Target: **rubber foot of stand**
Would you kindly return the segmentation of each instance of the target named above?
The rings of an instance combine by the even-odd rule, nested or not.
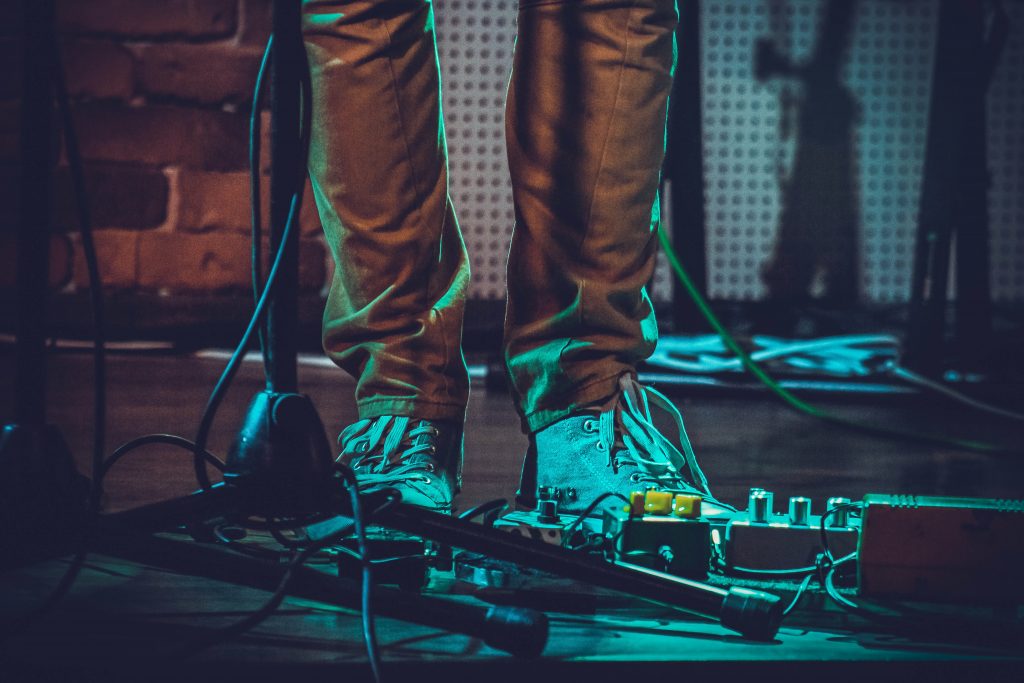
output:
[[[33,427],[10,424],[5,426],[0,441],[0,547],[4,548],[0,567],[11,567],[71,552],[71,543],[79,534],[88,516],[90,481],[77,471],[69,449],[60,431],[53,425]]]

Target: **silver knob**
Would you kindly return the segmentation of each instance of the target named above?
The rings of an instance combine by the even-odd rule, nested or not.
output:
[[[752,502],[755,497],[763,497],[767,498],[767,513],[769,517],[773,512],[773,492],[767,490],[762,488],[755,487],[749,489],[748,500],[748,507],[752,508],[753,504]]]
[[[756,523],[767,523],[770,519],[773,513],[773,493],[759,489],[752,489],[749,497],[748,510],[750,521]]]
[[[811,508],[811,499],[804,497],[791,497],[789,500],[789,520],[790,524],[804,526],[809,525],[809,521]]]
[[[844,507],[832,513],[827,523],[828,527],[845,527],[849,525],[849,508]],[[852,501],[848,498],[842,497],[832,497],[827,500],[826,511],[842,505],[847,505]]]

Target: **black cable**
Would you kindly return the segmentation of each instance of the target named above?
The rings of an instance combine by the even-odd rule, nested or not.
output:
[[[622,500],[628,505],[631,501],[625,496],[617,492],[609,491],[597,496],[588,506],[563,532],[563,538],[568,538],[575,529],[580,526],[585,519],[590,516],[600,503],[611,497],[616,497]]]
[[[270,560],[276,562],[280,562],[283,557],[288,556],[287,552],[263,548],[252,544],[243,544],[239,540],[233,539],[224,534],[222,529],[223,525],[219,525],[213,528],[213,532],[218,541],[230,550],[246,556],[264,560]]]
[[[798,588],[793,598],[787,607],[783,611],[783,618],[791,612],[793,611],[805,593],[814,577],[814,573],[808,573],[805,577]]]
[[[203,489],[208,489],[211,483],[200,453],[205,447],[215,415],[224,396],[240,366],[255,330],[262,322],[269,297],[277,277],[287,245],[297,222],[304,194],[311,131],[312,103],[311,84],[308,70],[304,69],[301,76],[302,116],[299,145],[302,152],[301,173],[297,168],[297,178],[285,224],[274,260],[252,316],[242,337],[211,394],[201,418],[195,441],[197,447],[193,463],[197,481]],[[255,202],[260,200],[254,195],[250,200]],[[272,48],[269,40],[266,52]],[[250,120],[250,134],[252,124]]]
[[[57,586],[43,604],[4,627],[2,636],[8,636],[27,628],[66,596],[84,566],[87,554],[88,538],[83,538],[83,542]],[[99,474],[94,477],[98,490],[103,491],[103,482],[111,469],[125,456],[143,446],[156,443],[176,446],[190,452],[194,452],[194,443],[180,436],[168,434],[150,434],[129,441],[118,448],[101,464]],[[208,451],[204,451],[204,456],[209,463],[223,472],[224,463]],[[98,511],[91,515],[88,524],[92,524]]]
[[[308,175],[308,166],[310,142],[312,131],[312,81],[308,67],[300,70],[300,77],[301,110],[300,147],[302,157],[300,166],[297,170],[298,174],[298,191],[300,202],[303,199]],[[305,65],[305,54],[301,58]]]
[[[871,613],[870,611],[858,605],[839,593],[834,584],[833,578],[836,571],[834,567],[827,572],[824,584],[826,592],[835,603],[844,609],[851,612],[867,618],[875,618],[881,615]]]
[[[869,608],[859,604],[842,595],[835,586],[834,579],[837,568],[833,567],[826,572],[823,582],[826,593],[831,600],[843,610],[865,619],[891,627],[899,625],[902,619],[898,612],[892,612],[884,613],[873,608]]]
[[[887,631],[906,635],[920,641],[923,637],[940,642],[972,642],[987,648],[994,646],[1011,648],[1018,653],[1024,638],[1024,626],[1019,619],[986,619],[912,608],[906,605],[884,605],[860,603],[841,594],[834,583],[835,568],[825,575],[824,584],[826,593],[830,599],[844,611],[878,625]]]
[[[345,481],[351,503],[358,548],[362,559],[362,575],[361,610],[364,640],[372,673],[376,683],[380,683],[381,679],[379,650],[377,645],[372,604],[372,559],[368,547],[358,485],[354,471],[347,467],[339,464],[336,468]]]
[[[308,546],[308,542],[295,539],[290,539],[284,535],[280,528],[273,526],[269,528],[269,530],[273,538],[282,546],[289,549],[296,550],[304,548]]]
[[[732,575],[745,575],[753,577],[784,577],[788,576],[797,577],[817,573],[820,569],[818,564],[795,568],[775,569],[760,569],[721,564],[717,567],[724,573]],[[829,566],[840,566],[856,559],[858,553],[854,551],[836,560],[832,559],[830,554],[826,556],[828,560]]]
[[[837,512],[844,509],[860,511],[862,507],[862,503],[856,502],[850,502],[837,505],[825,511],[821,516],[819,530],[823,552],[830,561],[835,561],[829,545],[826,522],[829,518]]]
[[[283,258],[285,245],[294,227],[299,197],[297,193],[293,195],[281,242],[265,285],[245,331],[241,339],[212,391],[202,415],[195,440],[194,468],[197,481],[204,490],[210,488],[211,482],[205,467],[205,446],[217,411],[240,366],[256,328],[260,323],[267,306],[269,295],[275,283]]]
[[[257,626],[274,613],[286,597],[296,569],[306,563],[315,554],[335,544],[354,530],[359,536],[359,528],[364,527],[365,521],[362,510],[358,503],[354,499],[353,522],[345,525],[327,536],[296,551],[292,556],[273,594],[260,608],[241,620],[204,637],[191,641],[176,649],[176,654],[190,655],[234,637],[238,636]],[[386,509],[398,501],[398,498],[389,498],[373,510],[372,516]],[[249,548],[242,550],[236,544],[228,543],[228,547],[236,551],[251,554],[253,549]],[[375,656],[377,651],[375,637],[372,633],[372,620],[370,626]],[[346,487],[351,493],[354,489],[346,482]],[[273,553],[275,558],[280,557],[280,553]]]
[[[756,578],[767,577],[804,576],[802,581],[789,605],[783,611],[784,617],[793,611],[807,590],[816,574],[829,595],[834,601],[847,600],[834,588],[833,577],[839,567],[856,560],[858,552],[854,551],[836,560],[829,546],[827,535],[827,520],[838,511],[845,509],[860,509],[861,503],[844,503],[828,509],[821,517],[820,529],[823,552],[819,556],[815,565],[788,569],[757,569],[734,566],[720,566],[719,569],[731,575],[744,575]],[[854,603],[846,601],[846,608]]]
[[[90,299],[93,317],[94,410],[93,415],[93,444],[91,462],[91,481],[89,490],[88,513],[78,540],[79,544],[71,563],[54,589],[42,604],[4,626],[0,638],[6,637],[29,627],[67,595],[85,563],[89,543],[102,501],[101,470],[105,450],[106,432],[107,375],[106,370],[106,337],[103,286],[98,264],[87,192],[85,186],[83,165],[71,110],[59,43],[55,33],[51,48],[57,107],[63,131],[64,146],[70,169],[79,229],[90,288]]]
[[[262,274],[262,206],[260,158],[261,154],[260,113],[260,103],[266,70],[272,51],[273,33],[268,39],[257,74],[250,115],[249,130],[250,207],[251,211],[251,264],[253,299],[257,300],[263,287]],[[266,325],[261,323],[258,330],[258,338],[263,360],[265,378],[270,376],[269,359],[266,353]]]
[[[423,554],[408,554],[391,556],[378,559],[370,559],[371,565],[378,566],[405,560],[423,560]],[[359,553],[343,545],[338,545],[333,549],[356,559],[362,559]]]
[[[1024,414],[985,402],[951,388],[942,383],[930,379],[907,368],[902,367],[894,363],[890,363],[883,369],[891,376],[920,388],[934,392],[946,398],[987,414],[1019,422],[1024,422]]]
[[[252,279],[255,309],[241,339],[213,390],[202,415],[194,446],[194,467],[197,480],[204,489],[209,488],[210,482],[202,455],[217,410],[240,365],[255,328],[259,336],[265,376],[269,375],[269,360],[266,353],[264,315],[269,295],[276,281],[286,247],[297,222],[305,186],[305,175],[311,127],[311,91],[308,72],[303,72],[302,91],[304,115],[300,132],[300,147],[303,151],[302,172],[293,191],[285,226],[266,282],[262,283],[261,248],[262,234],[260,172],[259,103],[266,67],[273,49],[273,34],[268,40],[261,62],[254,91],[249,131],[249,149],[252,237]],[[298,550],[276,591],[262,608],[242,621],[220,632],[210,644],[243,632],[257,625],[273,612],[284,598],[294,569],[315,553],[351,531],[348,526],[315,543],[303,544],[289,539],[282,534],[275,519],[267,527],[278,543]],[[375,677],[379,679],[379,665],[368,588],[372,578],[369,562],[365,559],[366,547],[365,531],[354,475],[346,479],[352,498],[354,525],[363,555],[363,607],[364,635]]]
[[[310,513],[294,517],[277,517],[269,519],[253,517],[248,518],[240,525],[249,529],[265,531],[270,531],[274,529],[281,530],[290,530],[308,526],[327,519],[333,518],[335,515],[327,513]]]
[[[145,445],[156,444],[172,445],[194,453],[196,448],[195,443],[183,437],[171,434],[158,433],[141,436],[131,440],[120,446],[106,459],[101,468],[100,477],[101,482],[117,462],[130,453]],[[204,450],[202,454],[205,461],[213,466],[222,473],[225,468],[225,463],[208,451]]]
[[[488,501],[467,510],[458,515],[458,519],[471,520],[481,516],[486,517],[492,514],[499,514],[509,507],[508,501],[503,498]]]
[[[782,386],[762,369],[736,341],[714,314],[706,300],[696,287],[682,266],[665,231],[659,228],[658,235],[663,250],[677,278],[687,291],[704,318],[720,337],[727,348],[739,358],[744,368],[755,377],[787,405],[796,411],[835,425],[872,435],[946,447],[950,447],[992,455],[1021,455],[1024,451],[1019,447],[1011,447],[969,439],[954,438],[904,429],[883,427],[846,418],[804,401]]]
[[[294,575],[294,571],[308,560],[310,556],[351,532],[353,524],[343,527],[327,537],[296,552],[288,564],[273,594],[259,609],[241,620],[219,630],[198,640],[191,641],[176,650],[177,654],[190,655],[239,635],[255,627],[274,613],[286,596]]]

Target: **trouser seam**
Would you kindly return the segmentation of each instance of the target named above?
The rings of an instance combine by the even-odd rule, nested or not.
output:
[[[597,199],[599,185],[605,169],[609,143],[617,114],[622,92],[623,76],[626,63],[631,45],[630,37],[633,15],[636,8],[635,0],[630,5],[626,20],[624,43],[617,76],[615,98],[613,102],[606,133],[602,142],[601,156],[586,213],[584,235],[580,243],[580,251],[583,252],[583,248],[592,231],[591,220],[594,205]]]
[[[412,179],[417,197],[417,207],[421,206],[425,198],[418,182],[415,166],[412,162],[412,155],[407,132],[400,99],[397,89],[398,80],[391,55],[389,52],[387,56],[388,70],[391,76],[390,84],[400,129],[402,134],[402,139],[410,169],[410,175]],[[385,20],[381,20],[381,25],[390,46],[394,44],[394,40]]]
[[[416,167],[414,163],[400,96],[398,90],[398,78],[395,72],[393,59],[389,50],[387,54],[388,70],[391,76],[390,84],[399,126],[406,155],[406,160],[410,170],[410,175],[417,198],[415,210],[421,226],[424,222],[423,207],[426,201],[426,193],[420,185]],[[443,390],[446,395],[451,393],[450,381],[447,373],[455,355],[447,343],[448,339],[444,329],[444,317],[438,313],[439,322],[438,327],[441,331],[444,343],[445,359],[441,376],[444,383]],[[443,216],[438,238],[438,245],[443,240],[447,226],[450,200],[446,189],[446,198],[443,204]],[[394,39],[385,20],[381,20],[381,25],[390,45],[394,45]],[[433,23],[432,6],[426,10],[432,14],[429,21]],[[427,310],[432,312],[437,310],[432,304]],[[443,127],[443,120],[439,118],[438,126]],[[447,179],[447,162],[446,160],[445,176]],[[442,105],[439,100],[439,112]],[[436,45],[434,49],[436,56]]]
[[[442,368],[441,377],[443,381],[443,390],[446,395],[451,395],[451,387],[449,377],[451,365],[458,354],[452,352],[452,348],[446,328],[446,322],[442,312],[435,306],[431,306],[430,312],[437,314],[438,326],[442,338],[445,360]],[[442,222],[439,237],[439,252],[445,248],[444,241],[448,226],[450,198],[446,192]],[[431,296],[432,302],[435,297]]]

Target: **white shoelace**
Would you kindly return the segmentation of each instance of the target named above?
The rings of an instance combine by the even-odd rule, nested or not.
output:
[[[429,480],[422,472],[433,472],[435,468],[434,445],[429,442],[418,443],[418,437],[426,435],[437,436],[436,428],[428,423],[420,422],[414,423],[408,416],[384,416],[376,418],[361,420],[345,428],[338,439],[343,449],[337,460],[351,459],[346,463],[358,472],[360,484],[365,486],[386,484],[413,479]]]
[[[712,495],[706,478],[697,461],[680,412],[668,398],[653,388],[645,387],[629,375],[620,381],[622,399],[612,408],[601,412],[597,420],[599,447],[608,453],[608,465],[615,470],[624,465],[637,467],[637,482],[645,481],[664,489],[699,493],[711,502],[732,509]],[[678,438],[682,451],[655,426],[651,413],[651,404],[670,415],[678,430]],[[621,449],[615,450],[617,426],[621,426]],[[686,471],[690,475],[687,482]]]

